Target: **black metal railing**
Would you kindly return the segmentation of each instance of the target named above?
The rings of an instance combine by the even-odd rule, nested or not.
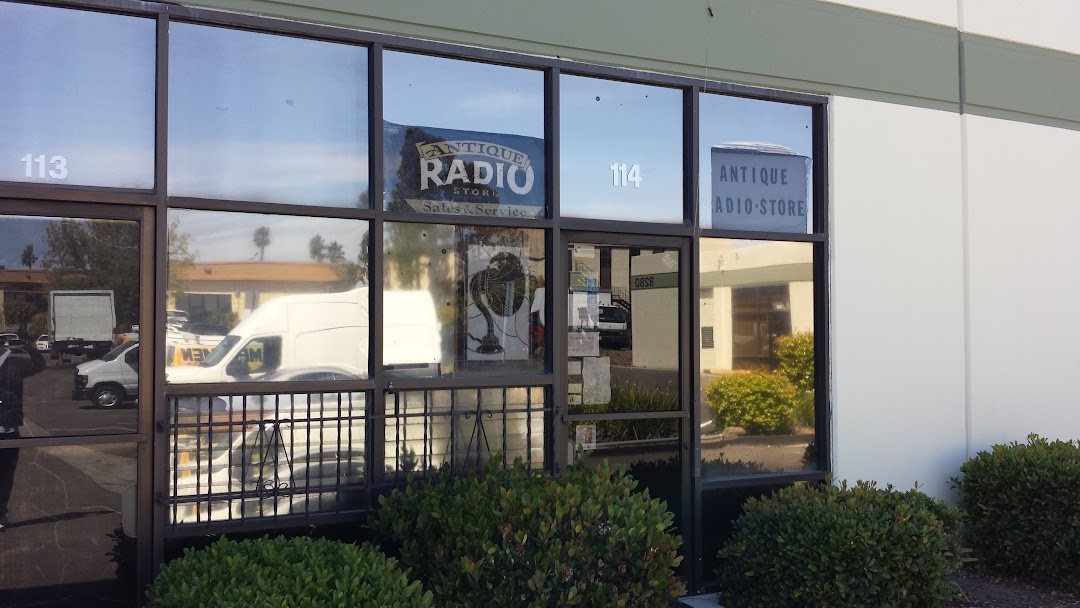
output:
[[[387,405],[383,423],[386,443],[383,485],[394,485],[402,482],[410,475],[424,475],[447,465],[455,474],[482,468],[493,454],[502,454],[505,465],[520,459],[528,469],[545,471],[548,467],[545,451],[545,425],[550,411],[543,387],[498,387],[488,388],[405,390],[387,394]]]
[[[220,396],[169,396],[170,419],[168,520],[173,528],[193,524],[211,524],[264,518],[364,510],[366,479],[366,394],[362,392],[334,392],[313,394],[232,395]]]
[[[520,460],[531,470],[549,470],[550,461],[545,440],[551,412],[545,386],[400,390],[385,393],[385,413],[372,414],[369,392],[286,393],[230,395],[168,396],[169,412],[168,533],[177,536],[206,531],[225,532],[278,525],[303,525],[361,513],[375,506],[374,495],[405,483],[410,475],[425,475],[448,465],[455,474],[481,468],[495,453],[503,453],[505,464]]]

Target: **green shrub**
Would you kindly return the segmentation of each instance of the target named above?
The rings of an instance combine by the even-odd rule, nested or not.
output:
[[[682,561],[677,552],[682,540],[671,533],[673,518],[663,502],[633,491],[637,483],[623,472],[613,470],[605,463],[595,469],[575,465],[559,478],[527,471],[519,462],[507,469],[495,458],[485,473],[453,478],[445,467],[435,476],[412,484],[381,499],[382,506],[371,525],[401,547],[401,561],[434,592],[437,603],[448,608],[506,606],[529,608],[573,606],[603,608],[618,606],[641,608],[665,608],[685,590],[671,570]]]
[[[725,374],[710,382],[705,389],[706,400],[713,412],[713,420],[717,431],[734,426],[743,428],[750,434],[785,434],[794,431],[797,393],[795,386],[785,378],[776,374],[756,372]]]
[[[814,428],[816,422],[815,403],[815,391],[798,391],[794,403],[794,420],[797,426],[810,428]]]
[[[815,348],[813,331],[776,337],[774,351],[779,361],[779,372],[783,375],[802,392],[811,392],[815,390],[814,360]]]
[[[841,608],[898,607],[938,608],[957,595],[958,589],[949,577],[960,566],[961,558],[950,549],[951,531],[958,522],[958,510],[917,491],[899,492],[891,488],[877,489],[873,483],[860,482],[855,486],[796,486],[782,489],[770,498],[748,500],[730,538],[719,554],[722,560],[721,581],[728,595],[722,602],[729,608],[801,608],[818,607]]]
[[[960,495],[960,506],[965,515],[967,539],[976,557],[988,567],[1007,574],[1043,581],[1080,591],[1080,441],[1051,441],[1031,434],[1026,444],[995,445],[990,452],[983,451],[961,466],[962,480],[954,480]]]
[[[610,404],[571,405],[569,409],[571,414],[626,412],[651,412],[676,411],[680,409],[678,395],[671,391],[658,388],[645,388],[629,383],[612,384]],[[664,419],[610,420],[574,422],[570,424],[571,437],[579,424],[594,424],[596,428],[596,435],[599,441],[617,441],[677,438],[679,429],[679,418]]]
[[[376,607],[426,608],[432,606],[432,594],[424,591],[419,582],[411,582],[394,561],[369,544],[361,546],[334,541],[302,537],[290,539],[265,538],[236,542],[223,538],[202,550],[187,550],[182,557],[166,564],[148,591],[150,608],[361,608]]]

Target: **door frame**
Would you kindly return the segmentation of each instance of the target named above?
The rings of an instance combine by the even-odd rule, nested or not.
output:
[[[558,231],[558,241],[552,254],[553,264],[549,321],[552,331],[553,402],[555,409],[552,432],[553,456],[556,471],[563,471],[568,465],[568,422],[572,420],[568,411],[567,335],[568,329],[568,249],[572,243],[592,244],[605,246],[667,249],[679,251],[678,360],[680,430],[678,451],[681,468],[681,507],[677,517],[681,523],[678,532],[683,538],[684,569],[682,574],[692,588],[697,588],[700,578],[699,568],[701,543],[697,537],[700,526],[700,488],[698,482],[700,475],[700,412],[698,395],[700,391],[696,373],[698,356],[695,335],[697,324],[697,264],[692,236],[617,233],[591,230],[564,229]],[[645,418],[649,415],[614,415],[621,419]]]
[[[26,448],[112,444],[126,444],[135,446],[136,460],[136,487],[135,522],[136,566],[135,586],[130,590],[137,605],[142,605],[142,591],[153,580],[153,548],[155,540],[154,489],[156,463],[153,456],[155,410],[159,407],[153,374],[146,374],[138,384],[137,432],[91,435],[52,436],[11,440],[4,447]],[[0,216],[134,221],[139,223],[139,308],[138,317],[140,328],[139,367],[143,370],[153,370],[156,339],[155,321],[157,267],[156,252],[159,247],[156,224],[156,208],[152,200],[142,204],[75,202],[0,197]]]

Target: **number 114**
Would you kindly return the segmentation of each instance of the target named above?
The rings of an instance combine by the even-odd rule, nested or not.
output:
[[[612,172],[613,185],[618,186],[627,187],[629,183],[633,183],[635,187],[640,187],[642,179],[640,173],[640,166],[637,164],[630,165],[628,170],[628,164],[612,163],[609,168]]]

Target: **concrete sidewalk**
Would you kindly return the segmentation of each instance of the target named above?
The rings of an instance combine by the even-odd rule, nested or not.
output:
[[[686,608],[713,608],[722,607],[718,600],[719,594],[714,593],[690,597],[680,599],[680,605]]]

